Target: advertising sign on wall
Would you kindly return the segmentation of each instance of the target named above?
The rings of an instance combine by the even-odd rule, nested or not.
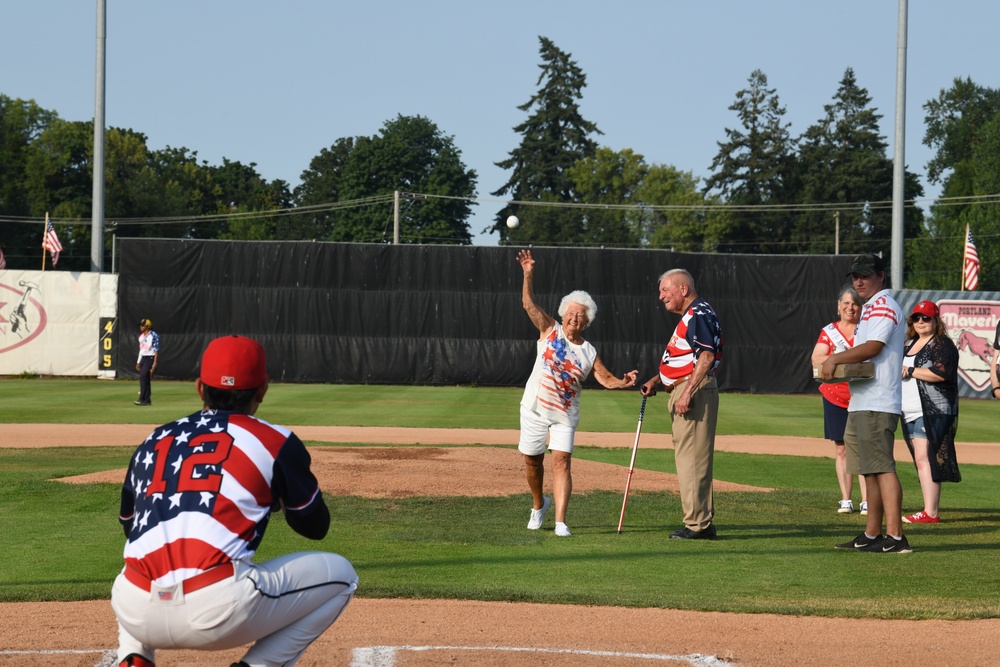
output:
[[[101,274],[60,271],[26,271],[4,270],[0,272],[0,375],[36,374],[41,375],[99,376],[99,362],[114,350],[99,353],[101,344],[98,332],[100,317],[114,314],[114,293],[117,289],[117,278]],[[102,295],[102,290],[111,292],[111,296]]]
[[[948,328],[949,334],[959,350],[959,382],[964,382],[977,391],[988,389],[990,380],[989,374],[994,354],[993,344],[1000,316],[1000,301],[980,301],[943,299],[937,302],[942,319]]]

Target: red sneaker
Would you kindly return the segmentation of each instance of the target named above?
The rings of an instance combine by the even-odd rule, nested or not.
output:
[[[155,663],[152,661],[138,654],[132,653],[119,663],[119,667],[155,667]]]
[[[940,523],[940,518],[931,516],[922,511],[921,511],[909,516],[903,518],[904,523]]]

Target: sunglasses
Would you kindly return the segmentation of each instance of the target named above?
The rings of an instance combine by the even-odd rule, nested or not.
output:
[[[916,314],[911,316],[910,320],[912,323],[921,322],[931,322],[935,320],[935,317],[931,317],[924,315]]]

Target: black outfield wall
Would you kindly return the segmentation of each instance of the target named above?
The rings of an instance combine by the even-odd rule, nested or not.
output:
[[[119,375],[135,376],[136,322],[148,316],[161,337],[160,378],[195,378],[202,349],[212,337],[236,332],[261,340],[268,352],[271,381],[435,385],[451,384],[524,385],[533,363],[537,333],[521,306],[521,270],[515,258],[518,248],[292,242],[251,242],[120,239],[119,325]],[[715,307],[723,327],[724,355],[719,374],[720,389],[758,393],[815,392],[809,358],[820,327],[836,317],[836,292],[845,282],[850,256],[763,256],[679,253],[661,250],[586,249],[534,247],[536,301],[555,317],[562,296],[578,288],[588,291],[599,305],[596,319],[584,336],[596,346],[605,365],[617,375],[637,367],[642,382],[656,373],[659,357],[678,319],[658,302],[657,279],[667,269],[682,267],[694,275],[698,292]]]

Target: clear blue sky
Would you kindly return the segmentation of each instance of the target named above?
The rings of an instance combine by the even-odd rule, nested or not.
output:
[[[762,69],[784,105],[795,137],[821,118],[848,66],[882,115],[882,129],[893,151],[898,3],[892,0],[724,2],[510,0],[503,2],[370,0],[351,3],[326,0],[174,0],[170,2],[107,0],[107,125],[145,132],[150,148],[186,146],[214,165],[226,159],[255,163],[265,179],[285,179],[293,188],[312,158],[341,137],[376,134],[385,121],[399,114],[426,116],[455,141],[467,166],[477,171],[480,203],[471,221],[475,244],[495,245],[498,237],[480,234],[501,206],[491,195],[510,175],[495,166],[520,140],[511,129],[526,117],[518,108],[537,90],[540,34],[571,55],[588,77],[581,112],[605,133],[598,141],[615,150],[631,148],[652,163],[670,164],[704,178],[727,127],[739,127],[735,114],[727,109],[754,69]],[[94,113],[96,0],[32,0],[3,4],[0,46],[0,93],[37,102],[68,120],[90,120]],[[909,3],[905,162],[922,177],[931,152],[923,145],[923,104],[960,77],[970,77],[979,85],[1000,88],[996,31],[1000,21],[1000,3],[979,0]],[[928,196],[940,192],[924,180]]]

